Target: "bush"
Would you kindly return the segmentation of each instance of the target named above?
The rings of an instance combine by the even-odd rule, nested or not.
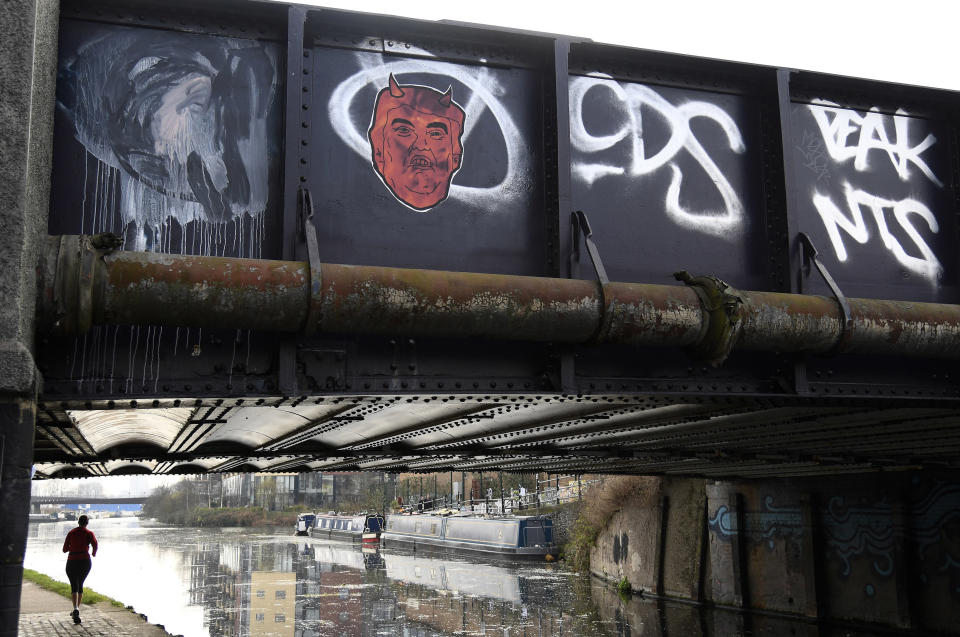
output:
[[[272,526],[291,526],[295,523],[297,516],[296,511],[268,511],[262,508],[257,507],[253,508],[198,508],[193,510],[191,514],[191,526],[206,527],[249,527]]]
[[[267,511],[260,507],[226,508],[212,508],[189,506],[196,498],[191,498],[189,482],[183,481],[171,487],[158,488],[143,504],[143,515],[154,518],[162,523],[178,526],[217,527],[238,527],[291,526],[296,522],[297,513],[307,510],[303,507],[291,507],[284,511]]]

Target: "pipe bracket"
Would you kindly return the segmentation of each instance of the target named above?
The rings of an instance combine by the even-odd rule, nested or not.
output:
[[[56,243],[56,269],[52,279],[52,297],[54,316],[50,318],[55,329],[60,332],[82,334],[88,332],[94,324],[95,299],[94,294],[96,282],[97,266],[102,260],[104,256],[123,245],[120,237],[110,232],[91,236],[63,235]]]
[[[603,341],[605,336],[609,333],[612,314],[613,299],[609,297],[608,286],[610,282],[600,256],[599,250],[593,238],[592,228],[587,215],[582,211],[578,210],[571,213],[571,234],[570,277],[576,277],[579,273],[580,247],[581,236],[588,254],[599,286],[600,302],[600,318],[597,329],[589,342],[595,344]]]
[[[719,367],[726,359],[736,344],[743,321],[743,299],[738,295],[736,290],[716,276],[702,276],[694,277],[685,271],[674,272],[675,279],[692,288],[697,295],[706,317],[706,328],[700,341],[693,349],[694,354],[710,363],[714,367]]]
[[[322,273],[316,229],[313,220],[314,211],[311,192],[308,188],[301,188],[299,192],[300,198],[300,212],[302,220],[302,229],[307,249],[310,281],[309,286],[308,313],[302,330],[303,336],[311,336],[316,332],[321,319],[322,311]]]
[[[804,231],[798,234],[803,250],[805,272],[809,276],[810,264],[813,264],[833,295],[842,313],[841,332],[836,342],[827,355],[834,355],[841,350],[852,334],[853,322],[851,308],[845,296],[827,269],[819,259],[819,253],[812,240]]]

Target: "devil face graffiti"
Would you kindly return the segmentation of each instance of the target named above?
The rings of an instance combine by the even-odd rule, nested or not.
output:
[[[376,99],[371,125],[368,132],[374,168],[384,183],[401,202],[417,211],[427,211],[447,198],[453,176],[461,166],[462,152],[462,136],[465,114],[462,108],[452,101],[450,88],[444,94],[430,87],[411,85],[399,85],[391,73],[388,87],[381,90]]]

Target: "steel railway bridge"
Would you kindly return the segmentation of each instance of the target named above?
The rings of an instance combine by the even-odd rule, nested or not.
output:
[[[0,49],[2,167],[0,219],[0,420],[3,424],[0,500],[9,517],[27,519],[30,466],[39,478],[220,472],[501,470],[694,476],[722,481],[911,471],[955,475],[960,447],[960,264],[956,250],[960,204],[960,103],[957,93],[603,45],[582,39],[258,2],[219,3],[14,0],[0,9],[7,27]],[[26,528],[3,531],[3,626],[9,626]]]

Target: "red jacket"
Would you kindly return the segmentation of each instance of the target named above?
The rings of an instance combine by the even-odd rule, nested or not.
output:
[[[68,553],[68,560],[77,560],[90,559],[88,552],[88,546],[92,545],[93,549],[93,556],[96,556],[98,548],[98,542],[93,532],[83,527],[78,526],[73,529],[67,534],[63,547],[63,552]]]

